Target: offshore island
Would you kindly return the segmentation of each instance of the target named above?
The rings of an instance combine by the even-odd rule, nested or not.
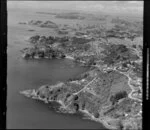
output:
[[[80,112],[83,113],[91,119],[101,123],[108,129],[120,129],[124,130],[131,129],[142,129],[142,52],[143,44],[142,46],[143,29],[141,21],[134,22],[121,18],[115,17],[110,21],[113,26],[110,28],[106,28],[107,25],[101,25],[97,24],[93,25],[83,25],[77,24],[73,26],[65,24],[63,25],[59,25],[52,21],[47,21],[33,20],[26,22],[19,22],[23,26],[35,26],[41,28],[51,28],[58,36],[52,36],[37,35],[31,36],[28,40],[30,47],[25,48],[22,50],[22,57],[25,59],[42,59],[46,58],[51,60],[56,58],[59,59],[67,58],[89,68],[86,72],[65,82],[59,82],[53,85],[44,85],[37,89],[20,91],[20,93],[33,99],[40,100],[46,103],[56,102],[60,104],[58,108],[59,112],[72,114]],[[86,19],[91,20],[97,20],[102,22],[106,21],[108,16],[104,16],[100,18],[90,15],[85,15],[78,13],[53,13],[51,14],[47,13],[47,15],[53,15],[57,18],[62,19],[73,19],[82,20]],[[36,13],[46,14],[42,12],[38,12]]]

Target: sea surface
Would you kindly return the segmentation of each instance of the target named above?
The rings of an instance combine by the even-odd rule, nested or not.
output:
[[[38,88],[42,85],[47,84],[54,84],[60,81],[65,81],[73,77],[86,71],[87,69],[80,65],[73,62],[73,61],[65,59],[63,60],[33,60],[28,60],[22,59],[20,50],[30,45],[26,40],[31,36],[36,35],[34,34],[49,35],[54,34],[52,30],[44,28],[33,27],[31,26],[18,24],[19,22],[23,22],[31,20],[48,20],[55,19],[47,15],[41,15],[34,12],[18,10],[8,10],[8,35],[7,58],[8,62],[7,69],[7,128],[10,129],[38,129],[36,128],[43,129],[50,129],[54,128],[58,129],[62,128],[63,129],[103,129],[104,127],[99,123],[90,120],[84,119],[80,116],[65,114],[58,113],[51,109],[49,105],[45,104],[42,102],[30,99],[25,97],[18,92],[20,91],[30,89],[34,89]],[[36,31],[31,32],[27,30],[33,29]],[[60,20],[55,20],[58,21]]]

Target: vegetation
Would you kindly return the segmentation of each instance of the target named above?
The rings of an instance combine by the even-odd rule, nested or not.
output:
[[[112,103],[113,104],[114,104],[120,100],[120,99],[125,98],[128,96],[127,92],[126,91],[122,91],[117,93],[116,94],[111,96],[110,100]]]
[[[134,68],[133,69],[133,73],[135,73],[137,77],[138,77],[142,78],[142,74],[143,70],[142,64],[141,64],[134,62],[132,64]]]
[[[74,37],[70,40],[72,40],[72,44],[84,44],[91,41],[91,40],[83,38],[80,38]]]
[[[65,57],[64,53],[58,50],[55,50],[50,47],[48,47],[42,46],[44,47],[38,46],[34,46],[36,47],[28,48],[25,50],[23,50],[24,56],[24,58],[50,58],[48,59],[57,58],[64,58]]]
[[[117,45],[113,44],[108,46],[107,46],[103,52],[102,52],[105,56],[101,59],[103,60],[105,64],[110,65],[112,65],[119,62],[123,61],[134,60],[138,59],[137,55],[133,54],[130,49],[125,46],[126,45],[121,44]]]

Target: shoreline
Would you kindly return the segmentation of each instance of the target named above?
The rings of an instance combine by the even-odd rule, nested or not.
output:
[[[42,98],[38,95],[37,94],[35,89],[31,90],[21,91],[18,93],[25,95],[27,97],[29,97],[35,100],[37,100],[41,101],[46,104],[56,102],[54,103],[58,103],[60,105],[59,108],[55,108],[59,110],[57,112],[55,109],[55,112],[63,113],[64,115],[64,113],[71,114],[77,114],[77,112],[72,112],[66,109],[67,108],[64,103],[60,100],[56,101],[50,100],[45,99],[47,98]],[[104,119],[101,118],[103,117],[98,118],[98,119],[96,118],[86,110],[80,110],[79,108],[79,112],[81,112],[82,116],[81,114],[82,119],[86,119],[91,120],[97,122],[101,124],[106,128],[110,129],[114,129],[115,128],[109,125],[108,124]],[[84,118],[84,117],[88,117],[89,118]]]
[[[24,59],[28,59],[32,60],[33,59],[38,60],[43,59],[47,59],[51,60],[56,59],[66,59],[74,61],[85,65],[83,66],[87,66],[85,64],[87,63],[84,61],[80,61],[82,60],[78,61],[75,61],[75,58],[71,56],[67,55],[66,55],[63,57],[62,58],[58,57],[53,58],[51,57],[41,57],[37,56],[25,58],[27,57],[25,55],[27,54],[22,54],[22,56]]]
[[[66,59],[75,60],[74,57],[67,55],[65,57]]]

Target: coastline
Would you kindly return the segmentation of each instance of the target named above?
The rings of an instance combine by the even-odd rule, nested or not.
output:
[[[27,97],[29,97],[35,100],[38,100],[44,102],[45,104],[52,103],[54,102],[59,104],[60,105],[58,108],[54,108],[59,110],[56,111],[55,109],[55,112],[63,113],[74,114],[78,114],[75,112],[69,111],[65,105],[61,100],[56,101],[50,100],[45,99],[47,98],[42,98],[38,95],[37,94],[36,90],[34,89],[32,90],[21,91],[18,93],[25,95]],[[79,110],[80,113],[81,111],[82,116],[81,114],[82,119],[86,119],[90,120],[95,121],[101,124],[107,129],[107,128],[110,129],[114,129],[116,128],[109,125],[108,124],[103,118],[102,120],[102,117],[99,119],[96,118],[86,110]],[[83,118],[87,116],[89,118]]]

